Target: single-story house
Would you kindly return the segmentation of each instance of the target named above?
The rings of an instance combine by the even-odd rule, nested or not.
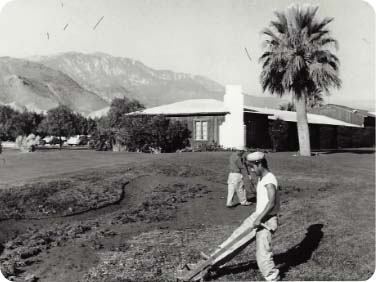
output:
[[[296,150],[298,143],[296,125],[297,120],[295,112],[284,111],[272,109],[248,106],[244,105],[244,97],[240,86],[236,85],[227,86],[223,101],[212,99],[198,99],[188,100],[146,109],[138,112],[131,113],[131,115],[163,115],[172,119],[185,123],[192,133],[191,141],[191,146],[196,149],[205,144],[214,142],[226,148],[273,148],[272,129],[273,121],[277,120],[282,121],[288,125],[287,133],[288,137],[286,141],[290,145],[285,149]],[[308,122],[310,126],[311,136],[311,145],[313,149],[343,147],[337,140],[337,134],[345,129],[362,129],[364,126],[347,122],[322,115],[308,113]],[[326,140],[324,143],[321,139]]]
[[[179,121],[185,124],[192,133],[190,141],[192,147],[198,149],[202,144],[213,143],[223,145],[224,147],[239,148],[243,146],[252,147],[262,147],[268,138],[268,114],[256,112],[246,112],[240,111],[241,114],[237,113],[223,102],[215,99],[192,99],[152,108],[146,109],[142,111],[131,114],[154,115],[163,115],[173,120]]]

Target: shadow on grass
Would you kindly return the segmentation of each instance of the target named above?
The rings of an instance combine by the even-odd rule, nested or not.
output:
[[[286,251],[286,252],[274,255],[274,261],[276,265],[279,265],[280,275],[282,279],[285,275],[285,273],[289,271],[292,267],[297,266],[308,261],[311,257],[313,252],[317,249],[323,236],[322,227],[323,229],[323,224],[315,224],[307,227],[307,232],[304,239],[299,243]],[[235,274],[244,272],[248,271],[252,269],[258,269],[256,261],[251,261],[247,262],[237,264],[225,266],[217,270],[209,279],[214,280],[222,276],[230,274]]]
[[[281,264],[283,265],[279,267],[281,278],[283,278],[285,273],[289,271],[293,267],[301,264],[307,262],[311,258],[312,254],[318,247],[323,236],[322,227],[323,229],[323,224],[315,224],[308,227],[307,232],[304,239],[300,243],[289,249],[284,253],[278,254],[274,256],[274,260],[277,265]]]
[[[375,154],[375,149],[365,149],[361,148],[357,149],[356,148],[352,149],[342,149],[324,150],[319,150],[314,152],[313,154],[324,154],[322,155],[331,154],[344,153],[363,154]]]

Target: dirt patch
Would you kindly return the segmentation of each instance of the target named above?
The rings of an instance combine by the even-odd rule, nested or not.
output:
[[[174,281],[174,276],[178,265],[182,263],[182,259],[186,258],[198,260],[198,252],[186,250],[184,244],[184,240],[187,236],[182,232],[175,231],[171,232],[167,231],[154,231],[147,232],[135,237],[128,241],[130,248],[125,252],[103,252],[99,254],[100,259],[100,263],[96,266],[90,269],[83,279],[86,282],[115,281]]]
[[[72,215],[103,207],[118,202],[123,197],[123,189],[128,180],[121,177],[116,177],[97,181],[93,179],[80,180],[74,179],[63,179],[44,182],[37,182],[16,187],[0,190],[0,220],[15,218],[30,218],[38,219],[42,218]]]
[[[96,212],[101,216],[97,219],[90,219],[95,217],[95,210],[98,206],[87,205],[91,210],[91,217],[80,221],[75,221],[75,216],[69,217],[73,220],[69,222],[63,220],[56,222],[54,228],[40,228],[36,226],[29,227],[4,244],[4,250],[0,259],[4,275],[18,279],[25,279],[25,274],[28,269],[37,269],[36,273],[40,272],[39,261],[49,252],[56,252],[53,250],[68,248],[74,244],[81,244],[94,250],[100,251],[106,248],[105,243],[106,239],[117,235],[115,225],[125,229],[128,224],[141,223],[148,224],[168,221],[176,217],[177,211],[180,205],[196,198],[200,198],[211,192],[207,186],[199,183],[193,183],[179,182],[177,178],[168,178],[155,175],[140,175],[136,172],[132,174],[133,180],[125,180],[124,175],[120,177],[114,170],[111,178],[100,181],[103,189],[98,189],[98,184],[92,179],[81,179],[80,186],[68,181],[52,182],[56,185],[37,186],[38,200],[51,198],[62,203],[52,205],[57,211],[60,204],[63,208],[68,203],[73,203],[70,196],[66,199],[62,199],[71,192],[75,192],[74,196],[83,195],[90,199],[99,200],[91,194],[93,187],[95,192],[100,191],[104,194],[115,187],[122,187],[123,200],[115,204],[105,214],[101,209]],[[25,191],[31,192],[31,187],[22,187],[19,192],[22,196],[27,197]],[[115,247],[117,251],[124,248],[124,243],[122,247]],[[57,213],[53,215],[68,215],[65,213]],[[46,218],[44,223],[53,223]],[[48,207],[48,203],[44,203],[44,207]],[[23,213],[24,218],[29,213]],[[83,194],[77,194],[78,190]],[[75,211],[79,210],[75,205]],[[21,213],[25,210],[17,210]]]
[[[198,228],[179,230],[155,230],[137,235],[127,241],[129,248],[124,252],[118,252],[106,251],[98,254],[99,259],[99,263],[88,271],[83,280],[85,282],[98,282],[105,281],[109,282],[122,281],[176,281],[176,275],[177,269],[187,263],[196,263],[201,260],[199,254],[201,250],[207,253],[211,253],[219,243],[233,231],[233,226],[211,226],[207,228]],[[248,248],[233,260],[231,264],[246,262],[251,258],[254,258],[255,250],[254,246]]]
[[[172,183],[170,184],[158,184],[149,192],[144,194],[144,199],[140,204],[132,208],[116,213],[111,223],[114,224],[120,223],[141,222],[139,221],[148,222],[157,222],[169,220],[176,215],[176,211],[179,204],[186,202],[190,199],[202,197],[204,194],[211,193],[205,185],[199,184]]]
[[[200,166],[195,163],[189,163],[191,162],[183,163],[179,163],[179,166],[175,163],[163,162],[165,163],[155,163],[143,166],[142,170],[146,172],[173,177],[178,177],[187,178],[198,177],[205,180],[215,182],[226,183],[227,179],[227,173],[223,173],[222,170],[218,170],[212,169],[208,166]]]
[[[21,269],[36,262],[35,258],[42,252],[54,247],[61,246],[74,239],[80,238],[94,227],[96,225],[92,222],[85,223],[66,224],[52,228],[36,229],[29,229],[25,232],[8,241],[4,246],[4,250],[0,257],[0,260],[2,267],[3,274],[7,277],[15,276],[23,272]]]

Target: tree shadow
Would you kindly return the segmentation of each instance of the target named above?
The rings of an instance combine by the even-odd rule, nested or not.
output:
[[[323,224],[315,224],[307,227],[307,232],[304,239],[299,243],[287,250],[286,252],[274,255],[274,261],[280,270],[280,274],[281,278],[284,278],[286,273],[293,267],[304,263],[308,261],[311,257],[313,253],[318,247],[323,236],[322,227],[323,229]],[[249,261],[241,263],[232,265],[227,265],[217,270],[210,276],[210,280],[214,280],[222,276],[230,274],[235,274],[244,272],[248,271],[252,269],[258,269],[256,261]]]

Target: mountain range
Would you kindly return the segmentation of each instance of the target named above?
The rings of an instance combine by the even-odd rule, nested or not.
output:
[[[92,112],[99,112],[110,105],[112,99],[118,97],[125,97],[137,99],[147,107],[152,107],[184,100],[208,98],[223,100],[224,86],[205,77],[183,73],[179,73],[167,70],[155,70],[138,61],[129,58],[117,57],[102,53],[85,54],[73,52],[70,52],[47,56],[35,56],[24,59],[5,57],[0,58],[0,103],[10,105],[17,108],[25,107],[30,110],[39,111],[45,111],[60,104],[68,105],[74,110],[86,115]],[[284,101],[274,97],[260,97],[245,95],[245,103],[252,106],[275,108]]]
[[[67,105],[76,111],[85,114],[95,111],[107,106],[107,102],[96,94],[83,88],[75,81],[67,75],[57,70],[49,68],[41,64],[26,60],[6,57],[0,58],[0,103],[11,105],[18,109],[26,107],[27,109],[39,112],[48,110],[61,104]]]

